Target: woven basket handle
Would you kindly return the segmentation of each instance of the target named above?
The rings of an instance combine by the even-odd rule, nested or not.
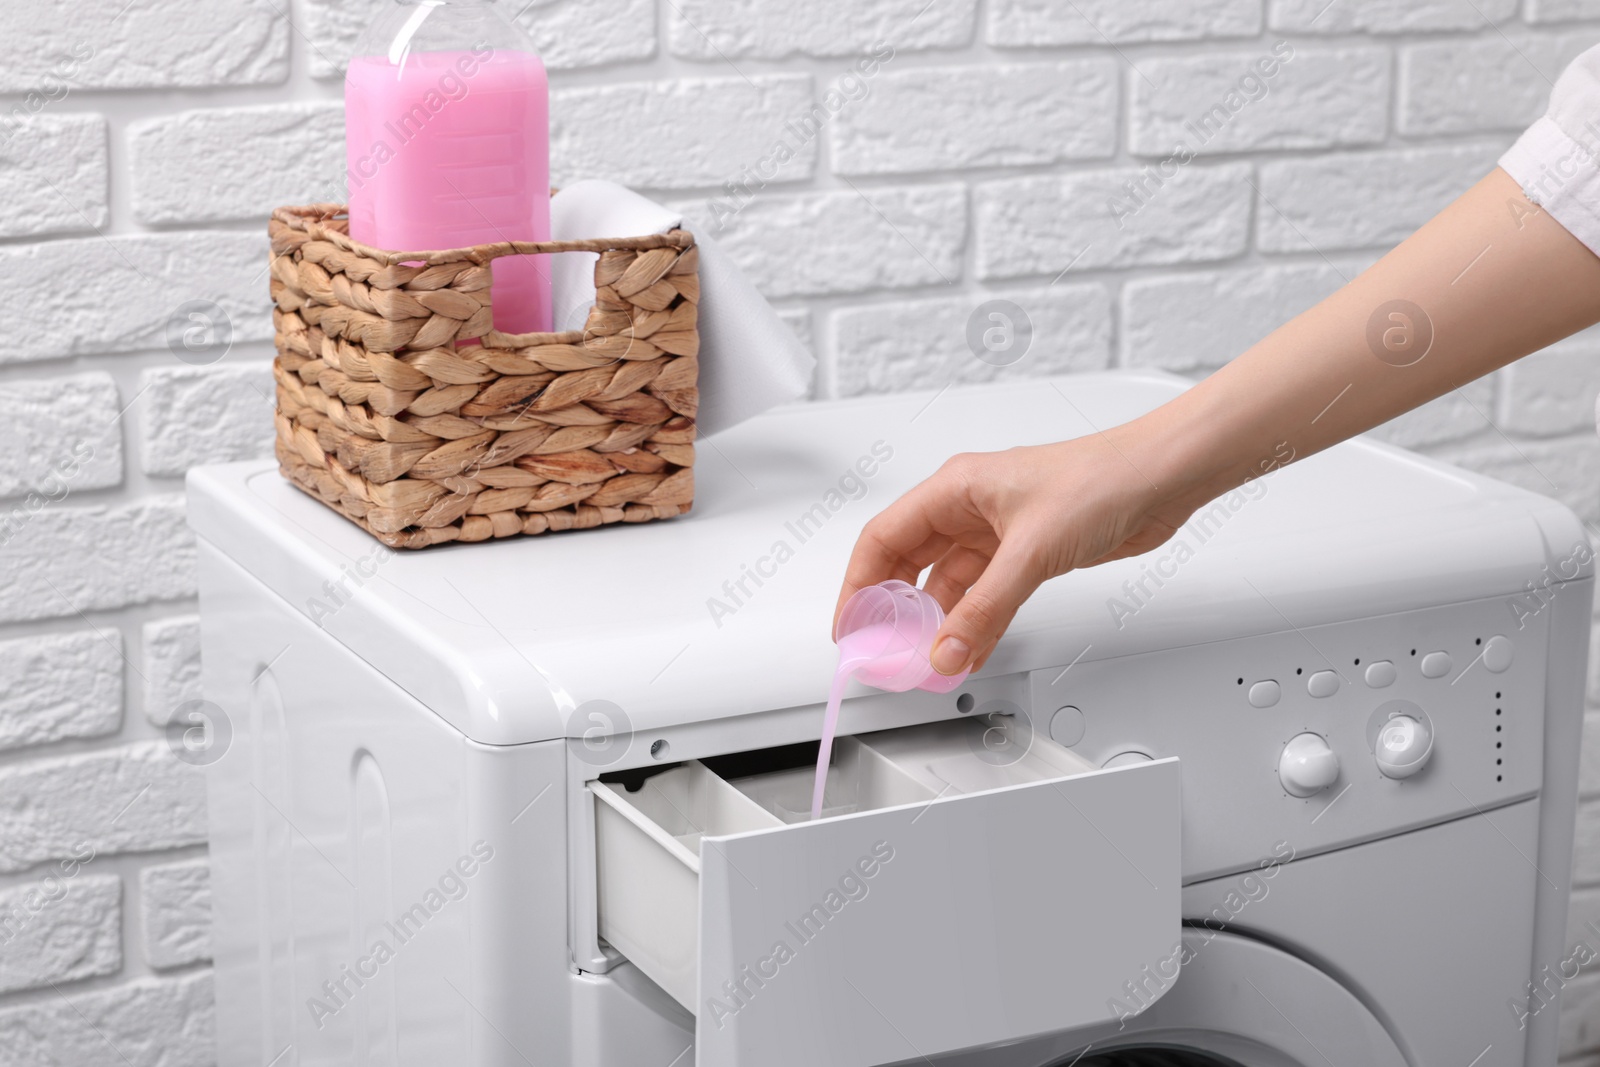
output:
[[[385,265],[424,263],[430,265],[468,261],[478,264],[487,264],[502,256],[582,252],[600,253],[610,250],[643,251],[666,247],[685,250],[695,245],[694,237],[687,231],[678,228],[667,233],[632,237],[536,242],[502,242],[455,249],[420,251],[387,251],[354,241],[344,231],[328,225],[347,216],[347,206],[338,204],[315,204],[303,207],[286,207],[275,210],[272,217],[295,229]]]

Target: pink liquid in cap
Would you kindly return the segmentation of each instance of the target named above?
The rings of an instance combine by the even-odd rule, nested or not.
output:
[[[347,155],[351,238],[378,248],[403,251],[430,251],[512,241],[550,240],[548,87],[545,69],[538,56],[525,51],[484,47],[476,50],[409,51],[395,63],[383,55],[357,55],[350,63],[346,79]],[[548,256],[508,256],[492,262],[494,328],[509,334],[551,330],[552,320]]]
[[[935,671],[930,662],[931,647],[944,618],[943,610],[934,598],[918,588],[896,579],[858,590],[842,609],[836,634],[840,658],[830,690],[814,783],[811,818],[820,818],[831,755],[844,688],[850,677],[884,690],[898,692],[916,688],[939,693],[951,692],[965,681],[970,670],[947,676]]]

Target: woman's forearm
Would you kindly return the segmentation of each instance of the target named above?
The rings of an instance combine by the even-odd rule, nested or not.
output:
[[[1042,581],[1073,569],[1149,551],[1168,540],[1198,508],[1251,478],[1362,432],[1600,320],[1600,259],[1558,223],[1529,203],[1511,177],[1498,169],[1363,274],[1173,401],[1127,424],[1056,444],[956,456],[867,524],[856,546],[840,592],[840,603],[858,588],[891,577],[913,582],[931,564],[925,587],[949,612],[933,652],[933,666],[947,675],[985,661],[1021,604]]]
[[[1338,292],[1277,330],[1179,399],[1117,430],[1119,445],[1171,502],[1194,507],[1279,464],[1285,455],[1302,458],[1373,427],[1600,320],[1600,259],[1544,212],[1528,202],[1515,181],[1498,168],[1419,230]]]

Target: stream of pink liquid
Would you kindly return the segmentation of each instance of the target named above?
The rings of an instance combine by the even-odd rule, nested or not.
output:
[[[910,648],[885,654],[883,650],[890,645],[893,628],[890,622],[878,622],[844,635],[838,639],[839,662],[832,684],[825,716],[814,782],[811,815],[813,821],[821,817],[826,781],[831,759],[831,748],[836,732],[842,696],[848,680],[857,669],[870,665],[878,669],[879,675],[889,675],[899,671],[915,650]]]

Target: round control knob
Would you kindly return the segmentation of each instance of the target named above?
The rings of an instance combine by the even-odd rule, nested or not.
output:
[[[1296,797],[1309,797],[1327,788],[1335,782],[1339,774],[1339,760],[1322,736],[1307,732],[1295,736],[1285,746],[1278,765],[1278,775],[1285,791]]]
[[[1379,771],[1390,779],[1402,779],[1412,776],[1423,768],[1430,757],[1433,739],[1430,726],[1409,715],[1395,714],[1384,723],[1378,733],[1375,745],[1375,755]]]

